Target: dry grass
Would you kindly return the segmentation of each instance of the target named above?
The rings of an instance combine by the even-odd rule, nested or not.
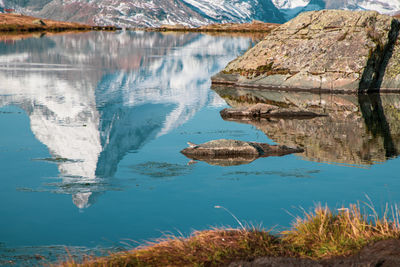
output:
[[[387,206],[383,216],[379,217],[375,210],[370,204],[365,207],[372,210],[372,216],[364,211],[362,212],[359,204],[345,208],[339,209],[338,213],[333,213],[326,205],[325,207],[317,206],[313,212],[304,212],[305,216],[303,218],[297,217],[292,229],[282,233],[282,240],[288,245],[290,250],[301,256],[305,256],[313,258],[320,258],[330,256],[349,255],[360,249],[369,243],[383,239],[400,238],[399,212],[396,207],[390,210]]]
[[[145,246],[124,253],[120,253],[92,260],[88,260],[80,265],[72,260],[61,265],[70,267],[75,266],[221,266],[233,260],[248,259],[267,255],[272,256],[276,256],[281,254],[281,245],[279,239],[264,231],[236,229],[214,229],[216,230],[200,231],[195,232],[188,238],[180,238],[173,236],[168,237],[149,243]]]
[[[374,208],[370,205],[366,204],[365,208],[372,210],[372,215],[367,215],[358,204],[333,212],[327,207],[318,206],[311,212],[304,212],[304,217],[297,217],[292,228],[277,235],[271,235],[268,231],[253,229],[218,229],[194,232],[189,238],[170,236],[147,244],[133,250],[104,257],[89,259],[80,264],[72,260],[60,265],[69,267],[76,266],[218,266],[225,265],[237,260],[249,260],[264,256],[303,257],[318,259],[334,256],[345,256],[355,253],[368,244],[379,240],[400,238],[399,212],[397,207],[390,208],[386,206],[386,211],[382,217],[378,216]]]
[[[23,32],[46,31],[54,31],[89,30],[115,30],[115,27],[105,27],[93,26],[85,24],[69,22],[65,22],[43,19],[39,19],[34,17],[17,14],[8,14],[0,13],[0,32]]]
[[[233,23],[211,24],[199,27],[194,27],[196,28],[180,25],[163,25],[159,27],[155,27],[143,28],[142,30],[150,31],[173,32],[194,32],[217,33],[262,33],[264,36],[276,28],[280,26],[280,24],[272,23],[267,23],[259,21],[254,21],[250,23]]]

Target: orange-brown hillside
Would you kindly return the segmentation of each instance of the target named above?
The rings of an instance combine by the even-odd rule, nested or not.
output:
[[[236,32],[241,33],[245,33],[249,32],[251,33],[262,32],[264,33],[269,32],[279,26],[281,24],[271,23],[267,23],[259,21],[254,21],[250,23],[231,23],[215,24],[211,24],[199,27],[194,27],[196,28],[180,25],[163,25],[159,27],[154,27],[144,28],[144,30],[149,31],[159,31],[166,32],[170,31],[175,32],[173,31],[194,32],[206,32],[229,33],[234,33]]]
[[[115,30],[115,27],[100,27],[83,24],[70,22],[63,22],[45,19],[41,19],[29,16],[18,14],[0,14],[0,31],[6,32],[17,31],[54,31],[77,30]]]

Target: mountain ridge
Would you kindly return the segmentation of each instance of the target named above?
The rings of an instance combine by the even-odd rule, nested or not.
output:
[[[44,18],[101,25],[113,25],[123,27],[156,27],[166,24],[181,24],[185,26],[200,26],[213,23],[244,22],[249,22],[253,20],[260,20],[266,22],[283,23],[303,12],[308,11],[326,9],[365,10],[374,10],[384,14],[394,14],[400,10],[400,0],[279,0],[158,0],[147,1],[143,0],[132,1],[126,0],[0,0],[0,12],[5,12],[5,9],[13,9],[17,12]]]

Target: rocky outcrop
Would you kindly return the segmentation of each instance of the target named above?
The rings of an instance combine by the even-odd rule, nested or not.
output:
[[[202,160],[215,165],[221,165],[225,166],[230,165],[237,165],[249,163],[260,157],[277,156],[282,156],[287,154],[304,152],[303,150],[298,148],[293,148],[285,146],[270,145],[265,143],[249,142],[234,140],[221,139],[219,140],[214,140],[198,145],[190,143],[188,148],[182,150],[181,153],[194,160]]]
[[[327,116],[324,114],[320,114],[312,112],[298,108],[280,108],[280,107],[268,104],[258,103],[259,104],[252,105],[248,107],[228,108],[221,110],[220,114],[223,119],[234,118],[295,118],[312,118],[322,116]]]
[[[294,19],[273,30],[265,39],[249,50],[243,55],[228,64],[224,70],[212,78],[213,84],[222,84],[253,88],[269,88],[291,90],[331,91],[352,92],[386,90],[400,90],[400,78],[398,74],[400,63],[399,57],[400,47],[396,42],[399,33],[400,23],[396,18],[369,11],[358,12],[333,10],[325,10],[303,13]]]
[[[400,240],[396,239],[390,239],[388,240],[382,240],[364,247],[360,252],[354,255],[328,258],[318,260],[314,260],[306,258],[282,257],[262,257],[249,262],[245,261],[231,263],[228,267],[304,267],[321,267],[344,266],[381,266],[383,267],[400,266]]]
[[[224,120],[250,124],[262,131],[271,139],[279,145],[304,148],[304,153],[298,155],[303,159],[314,161],[348,165],[367,166],[385,161],[400,154],[400,126],[398,122],[400,117],[400,94],[363,95],[331,94],[319,94],[308,92],[286,92],[270,90],[243,89],[220,87],[212,87],[232,107],[242,109],[253,106],[256,102],[275,106],[282,109],[301,109],[320,114],[324,114],[328,116],[309,118],[298,118],[282,117],[278,118],[244,117],[225,117]]]

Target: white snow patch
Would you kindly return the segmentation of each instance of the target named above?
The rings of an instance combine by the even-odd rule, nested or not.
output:
[[[305,7],[308,3],[309,5],[310,0],[272,0],[273,4],[279,9],[292,9],[300,7]]]

